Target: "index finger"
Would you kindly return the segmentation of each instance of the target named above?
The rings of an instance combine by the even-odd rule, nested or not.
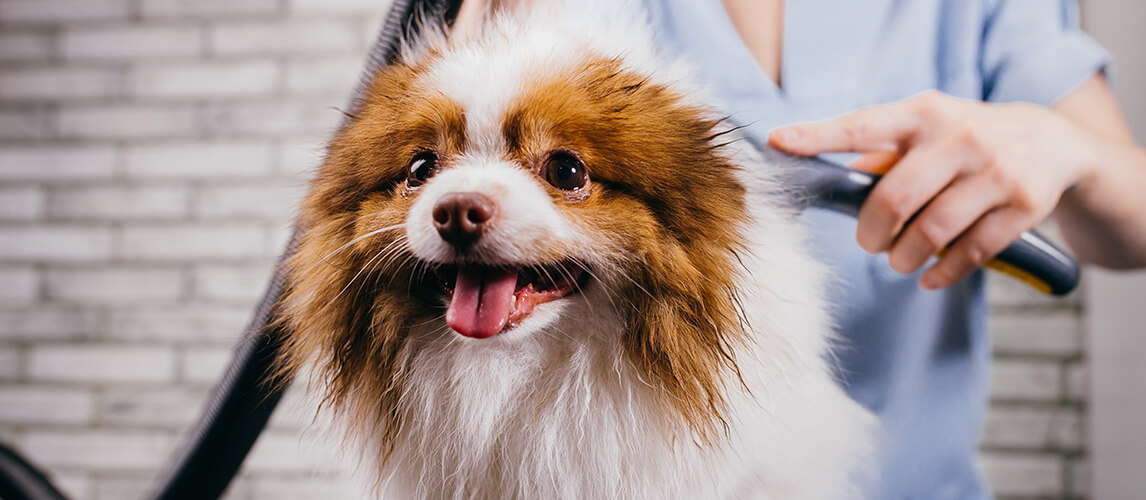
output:
[[[830,120],[778,128],[769,133],[769,141],[773,146],[792,154],[808,156],[829,152],[851,152],[900,151],[915,138],[921,127],[919,116],[906,101],[893,104],[863,109]]]

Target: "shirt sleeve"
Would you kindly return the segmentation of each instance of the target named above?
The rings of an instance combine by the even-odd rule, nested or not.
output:
[[[1080,29],[1078,5],[1074,0],[989,0],[983,27],[983,41],[981,56],[984,100],[995,102],[1026,102],[1049,106],[1066,96],[1098,72],[1109,72],[1110,57],[1107,51]]]

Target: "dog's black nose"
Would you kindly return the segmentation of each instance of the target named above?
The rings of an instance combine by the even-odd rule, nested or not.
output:
[[[498,207],[497,203],[488,197],[479,193],[469,192],[450,193],[443,196],[435,203],[432,213],[434,224],[442,239],[456,247],[463,248],[476,242],[496,214]]]

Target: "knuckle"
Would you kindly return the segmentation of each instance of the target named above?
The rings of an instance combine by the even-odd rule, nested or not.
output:
[[[933,252],[945,246],[949,241],[949,231],[947,225],[933,218],[929,218],[925,220],[921,220],[917,223],[922,242]]]
[[[996,156],[991,156],[984,162],[982,170],[983,175],[986,175],[986,180],[993,185],[1003,189],[1006,192],[1010,193],[1021,187],[1021,183],[1003,167],[1001,160]]]
[[[989,256],[988,251],[980,244],[969,244],[959,252],[961,259],[960,259],[964,265],[963,268],[973,268],[982,266],[987,260]]]
[[[910,192],[903,190],[891,190],[882,197],[882,206],[887,214],[896,225],[903,223],[912,215],[911,202],[912,197]]]
[[[1037,195],[1029,189],[1024,188],[1020,185],[1011,190],[1011,206],[1026,214],[1034,214],[1040,212],[1041,201]]]
[[[945,115],[947,102],[946,97],[941,92],[934,90],[928,90],[919,94],[913,98],[913,103],[917,112],[922,116],[926,118],[941,118]]]
[[[985,139],[977,124],[970,121],[965,120],[955,124],[954,135],[960,147],[967,148],[973,151],[981,153],[987,150]]]
[[[859,144],[864,142],[871,134],[871,124],[865,120],[855,117],[850,117],[844,124],[843,131],[848,141],[852,144]]]

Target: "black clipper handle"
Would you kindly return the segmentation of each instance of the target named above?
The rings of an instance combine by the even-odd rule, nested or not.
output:
[[[1057,296],[1069,294],[1077,287],[1080,277],[1080,268],[1073,258],[1033,230],[1029,230],[985,265],[989,269],[1001,272],[1024,282],[1041,292]],[[859,209],[881,176],[840,166],[818,158],[794,158],[790,157],[779,162],[791,165],[792,180],[806,198],[802,200],[806,205],[818,206],[854,216],[858,214]]]

